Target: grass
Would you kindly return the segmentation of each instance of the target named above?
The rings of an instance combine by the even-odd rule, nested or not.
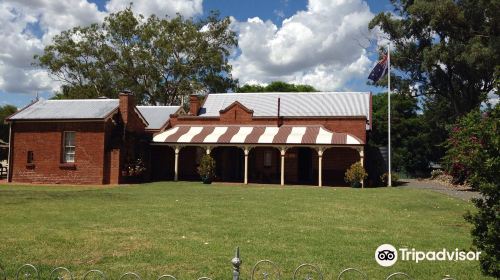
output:
[[[457,248],[467,250],[471,249],[470,227],[462,217],[465,212],[474,209],[470,203],[426,190],[391,188],[367,189],[225,185],[206,185],[184,182],[162,182],[140,185],[113,187],[26,186],[0,186],[0,261],[11,280],[22,264],[29,262],[37,266],[46,277],[55,266],[67,266],[79,280],[86,270],[102,269],[110,279],[118,279],[120,275],[128,271],[135,271],[145,279],[155,279],[163,273],[173,274],[179,279],[195,279],[205,275],[217,280],[231,277],[231,260],[236,246],[240,246],[242,261],[242,279],[249,279],[253,264],[262,259],[271,259],[282,269],[283,279],[290,278],[296,266],[306,262],[318,265],[328,279],[334,279],[343,268],[352,267],[360,268],[372,279],[383,279],[392,272],[404,271],[416,279],[440,279],[446,274],[462,279],[486,279],[480,274],[478,262],[471,261],[459,262],[447,261],[418,263],[398,261],[393,267],[383,268],[374,261],[374,250],[383,243],[425,251]]]

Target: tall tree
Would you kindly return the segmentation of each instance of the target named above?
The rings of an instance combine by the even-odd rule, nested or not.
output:
[[[75,98],[116,97],[120,90],[129,89],[135,93],[141,104],[176,104],[184,96],[193,93],[226,91],[235,88],[237,82],[231,77],[231,67],[227,61],[232,49],[237,46],[236,34],[229,29],[230,18],[221,18],[214,12],[206,18],[199,20],[187,19],[179,15],[173,18],[161,19],[153,15],[146,19],[141,15],[135,15],[129,7],[122,11],[109,15],[102,24],[94,24],[65,31],[54,37],[52,44],[46,47],[43,54],[35,57],[39,66],[46,68],[53,77],[64,84],[55,98]]]
[[[3,105],[5,106],[0,106],[0,139],[4,141],[4,142],[8,142],[9,140],[9,126],[6,124],[4,124],[4,119],[13,114],[17,111],[16,107],[12,105]]]
[[[446,100],[449,104],[450,110],[448,117],[453,120],[480,106],[481,102],[485,101],[489,92],[493,91],[497,92],[497,86],[495,82],[495,68],[500,65],[500,2],[488,0],[442,0],[438,1],[424,0],[391,0],[397,16],[387,12],[378,14],[369,24],[370,29],[377,27],[387,34],[395,49],[391,56],[391,64],[398,70],[395,76],[396,86],[405,91],[411,85],[418,89],[418,93],[433,99],[438,98]]]
[[[313,86],[300,84],[294,84],[288,83],[281,81],[274,81],[267,85],[266,86],[260,85],[246,84],[236,89],[236,92],[292,92],[314,92],[318,91]]]
[[[430,139],[428,127],[423,115],[418,113],[420,109],[416,99],[405,95],[396,95],[392,97],[391,115],[392,117],[392,142],[393,147],[392,156],[392,163],[396,171],[414,176],[422,176],[428,172],[431,150],[429,146]],[[387,146],[387,93],[379,94],[373,96],[373,129],[370,135],[369,144],[376,146]]]

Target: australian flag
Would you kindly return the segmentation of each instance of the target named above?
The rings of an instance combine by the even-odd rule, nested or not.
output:
[[[387,60],[387,55],[384,55],[382,59],[378,62],[369,75],[368,79],[372,80],[375,83],[387,73],[387,67],[388,69]]]

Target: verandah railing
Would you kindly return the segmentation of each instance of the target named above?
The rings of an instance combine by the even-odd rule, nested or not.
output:
[[[259,260],[253,267],[251,271],[250,280],[268,280],[273,279],[280,280],[282,276],[281,270],[277,264],[270,260]],[[325,280],[323,273],[318,266],[306,263],[297,267],[292,274],[292,280]],[[15,280],[42,280],[38,269],[33,264],[24,264],[16,271]],[[47,280],[75,280],[75,278],[69,269],[62,267],[56,267],[51,272]],[[333,276],[331,280],[340,280],[349,275],[354,274],[360,279],[368,279],[368,276],[362,270],[355,268],[346,268],[337,275]],[[240,280],[240,268],[242,264],[242,260],[240,257],[239,248],[236,248],[235,256],[231,259],[232,267],[232,280]],[[80,280],[98,279],[103,280],[108,280],[104,271],[92,269],[86,272]],[[407,279],[415,279],[403,272],[396,272],[387,276],[384,280]],[[118,280],[132,279],[135,280],[143,280],[139,274],[134,272],[125,272]],[[178,280],[174,275],[165,274],[160,276],[155,280]],[[0,280],[7,280],[7,274],[3,266],[0,263]],[[203,276],[196,280],[213,280],[209,277]],[[441,280],[455,280],[453,278],[446,276]]]

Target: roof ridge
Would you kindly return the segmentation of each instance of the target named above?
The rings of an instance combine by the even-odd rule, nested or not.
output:
[[[180,105],[138,105],[135,107],[141,107],[146,108],[144,107],[153,108],[169,107],[180,107]]]
[[[95,101],[103,101],[101,102],[108,101],[106,102],[113,101],[119,101],[119,99],[51,99],[47,100],[42,100],[45,102],[54,102],[67,101],[78,102]]]
[[[343,92],[331,91],[321,91],[317,92],[254,92],[236,93],[232,92],[222,93],[210,93],[207,95],[226,95],[224,94],[231,95],[258,95],[277,94],[287,94],[296,95],[311,94],[315,94],[319,95],[324,94],[368,94],[371,92],[367,91],[347,91]]]

